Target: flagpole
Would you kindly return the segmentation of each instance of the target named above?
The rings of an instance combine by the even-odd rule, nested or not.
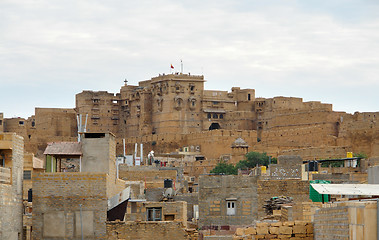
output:
[[[181,58],[181,73],[183,73],[183,63]]]

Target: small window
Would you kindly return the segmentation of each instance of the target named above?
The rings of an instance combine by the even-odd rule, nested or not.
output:
[[[211,117],[211,113],[207,113],[209,114],[207,116],[209,120]]]
[[[193,102],[191,103],[194,108],[195,105],[195,101],[191,101]]]
[[[223,114],[220,114],[219,117],[221,119],[223,119]]]
[[[190,91],[194,91],[195,87],[196,86],[191,85],[190,87]]]
[[[32,121],[31,126],[34,127],[35,127],[35,121]]]
[[[19,125],[24,125],[24,121],[19,121]]]
[[[147,221],[160,221],[162,220],[161,215],[162,217],[162,208],[147,208]]]
[[[23,174],[23,179],[26,180],[30,180],[31,178],[31,171],[29,170],[25,170]]]
[[[248,99],[250,102],[251,98],[251,94],[248,94]]]
[[[218,115],[217,114],[213,114],[213,118],[216,119],[218,119]]]
[[[2,125],[2,120],[0,120],[0,125]]]
[[[93,99],[93,103],[99,103],[99,99]]]
[[[235,215],[236,215],[236,201],[228,201],[226,202],[227,206],[227,214],[228,216]]]
[[[165,219],[165,221],[174,221],[175,219],[175,215],[173,214],[167,214],[169,215],[164,215]]]

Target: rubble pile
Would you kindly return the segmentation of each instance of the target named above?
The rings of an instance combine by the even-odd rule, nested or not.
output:
[[[272,215],[273,214],[273,210],[280,210],[283,205],[292,205],[293,201],[293,198],[291,197],[284,196],[280,196],[278,197],[273,197],[268,200],[266,200],[264,205],[263,208],[265,209],[265,213],[268,215]]]

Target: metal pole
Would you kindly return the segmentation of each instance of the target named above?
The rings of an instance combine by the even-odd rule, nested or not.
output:
[[[83,229],[82,214],[82,204],[79,204],[80,208],[80,216],[81,230],[81,239],[84,240],[83,235]]]
[[[78,142],[80,142],[80,126],[79,119],[79,115],[77,115],[77,120],[78,134]]]
[[[135,145],[135,149],[134,156],[134,160],[136,163],[137,154],[137,150],[138,146],[136,142]]]
[[[86,116],[84,128],[84,132],[86,132],[86,128],[87,124],[88,114],[86,114]]]
[[[140,152],[141,162],[141,166],[143,162],[143,145],[141,142],[140,147]]]
[[[123,157],[125,158],[126,151],[125,146],[125,137],[123,140]]]

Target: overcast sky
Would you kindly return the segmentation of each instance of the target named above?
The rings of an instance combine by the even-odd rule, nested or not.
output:
[[[140,0],[136,1],[116,0],[80,0],[0,0],[0,111],[7,117],[27,117],[33,115],[35,107],[75,108],[75,95],[83,90],[103,90],[115,93],[119,91],[126,77],[132,85],[163,73],[169,73],[171,64],[179,71],[181,58],[184,64],[184,72],[193,74],[204,75],[206,80],[205,88],[209,90],[230,90],[233,86],[256,89],[256,97],[292,96],[301,97],[306,101],[320,101],[333,104],[333,110],[350,112],[379,111],[379,2],[375,0],[264,0],[220,0],[216,1],[202,0]]]

